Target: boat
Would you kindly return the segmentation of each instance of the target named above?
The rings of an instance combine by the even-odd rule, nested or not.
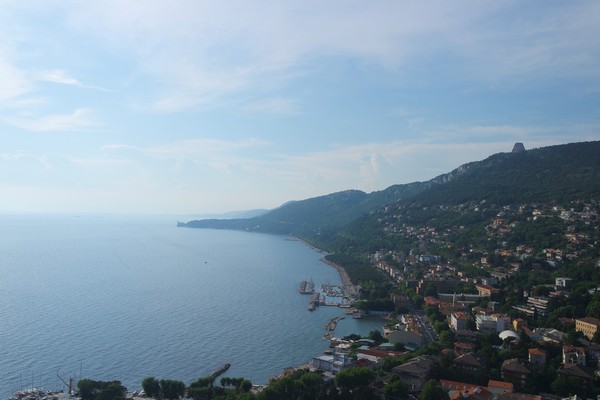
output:
[[[209,375],[213,378],[215,378],[219,376],[229,369],[231,365],[228,363],[226,363],[224,364],[212,373]]]
[[[306,293],[307,281],[302,281],[300,284],[299,288],[299,292],[300,294],[304,294]]]
[[[318,293],[313,293],[309,302],[308,310],[310,311],[314,311],[319,305],[320,301],[320,294]]]
[[[309,280],[306,285],[304,294],[310,294],[314,293],[314,282],[311,280]]]
[[[314,292],[314,282],[311,280],[307,281],[303,281],[300,283],[299,292],[301,294],[313,294]]]

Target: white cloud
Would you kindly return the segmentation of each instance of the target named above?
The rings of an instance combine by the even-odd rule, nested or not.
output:
[[[2,55],[0,52],[0,106],[17,106],[22,104],[27,101],[20,97],[27,94],[31,91],[32,86],[25,73],[6,60],[2,59]]]
[[[82,88],[88,89],[92,89],[104,91],[108,91],[108,90],[97,86],[85,84],[82,83],[77,79],[72,76],[66,71],[61,69],[44,71],[37,74],[36,77],[38,80],[60,84],[76,86]]]
[[[81,108],[75,110],[73,113],[65,115],[53,115],[36,118],[16,118],[12,117],[8,118],[4,118],[4,121],[21,129],[36,132],[65,131],[78,131],[88,129],[96,124],[92,111],[88,109]]]
[[[439,63],[451,59],[457,75],[499,84],[507,78],[524,82],[533,78],[598,76],[599,28],[595,22],[600,16],[599,6],[593,2],[548,6],[538,6],[520,2],[492,2],[462,1],[449,3],[444,1],[408,2],[347,3],[342,1],[320,2],[315,1],[265,2],[259,7],[246,1],[158,1],[131,3],[124,7],[120,1],[101,0],[89,3],[59,3],[76,34],[91,35],[135,64],[139,77],[148,76],[153,82],[155,99],[149,102],[158,110],[175,111],[206,103],[220,96],[267,85],[274,80],[294,77],[309,61],[338,58],[353,59],[371,66],[382,66],[406,74],[423,63]]]

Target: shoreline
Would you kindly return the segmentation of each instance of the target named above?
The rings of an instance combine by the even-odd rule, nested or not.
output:
[[[320,261],[336,269],[340,276],[342,284],[347,294],[352,297],[356,297],[358,295],[359,291],[358,287],[353,284],[347,272],[344,267],[340,265],[328,260],[323,256]],[[310,248],[319,253],[325,254],[325,256],[329,254],[325,251],[317,247],[298,237],[292,236],[294,240],[296,240],[302,243],[306,246]]]

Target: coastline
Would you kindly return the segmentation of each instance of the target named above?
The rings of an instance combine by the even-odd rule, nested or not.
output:
[[[336,269],[340,276],[343,285],[347,294],[354,298],[359,294],[359,288],[353,284],[348,274],[344,267],[328,260],[323,256],[320,261]],[[322,250],[300,238],[293,236],[293,239],[298,241],[302,243],[306,246],[310,248],[319,253],[325,254],[325,257],[328,253],[326,251]]]
[[[330,261],[324,257],[320,259],[321,262],[337,269],[342,281],[342,283],[347,294],[353,297],[357,296],[359,291],[358,287],[353,284],[349,276],[343,266]]]

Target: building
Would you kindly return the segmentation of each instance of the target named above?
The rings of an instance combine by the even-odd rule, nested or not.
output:
[[[455,342],[454,345],[454,353],[457,357],[458,356],[471,352],[475,352],[477,346],[473,343],[461,342]]]
[[[500,292],[498,291],[500,290],[489,285],[479,284],[477,284],[476,287],[480,296],[490,297],[493,294]]]
[[[514,385],[510,382],[500,381],[489,379],[487,389],[495,395],[498,395],[504,393],[513,393],[514,391]]]
[[[600,327],[600,320],[596,318],[592,317],[584,317],[586,318],[576,319],[575,322],[575,328],[577,332],[582,332],[584,336],[591,340]]]
[[[398,343],[402,344],[405,348],[413,350],[417,350],[422,346],[423,340],[423,336],[419,333],[411,331],[401,330],[392,331],[386,336],[390,343],[396,344]]]
[[[448,393],[450,400],[455,400],[459,399],[468,400],[492,400],[493,395],[483,387],[467,383],[439,379],[439,386]]]
[[[332,355],[327,355],[327,354],[315,357],[313,357],[311,363],[314,368],[329,372],[336,374],[345,369],[355,365],[355,361],[350,358],[347,354],[341,353],[336,353]]]
[[[469,316],[463,312],[456,312],[451,314],[450,321],[450,325],[451,329],[455,332],[465,330],[467,329],[467,323],[469,319]]]
[[[581,383],[583,389],[588,391],[592,389],[593,385],[594,373],[592,369],[590,368],[573,363],[569,363],[561,366],[557,372],[558,376],[573,377],[580,379]]]
[[[515,358],[506,360],[502,363],[501,370],[501,375],[503,380],[513,383],[514,387],[518,390],[524,387],[528,378],[532,373],[531,369],[527,362]]]
[[[484,357],[477,355],[474,353],[468,353],[458,357],[453,361],[453,365],[456,369],[466,371],[473,372],[477,372],[484,371],[487,365],[487,361]]]
[[[505,330],[510,328],[511,322],[511,318],[503,314],[495,314],[491,315],[477,315],[475,320],[476,324],[477,330],[483,333],[499,333]]]
[[[529,363],[532,365],[541,366],[545,364],[546,362],[546,352],[540,349],[536,348],[530,348],[529,350],[528,348],[529,358]]]
[[[530,296],[527,300],[527,306],[532,307],[535,311],[537,315],[541,316],[545,316],[547,313],[547,308],[549,300],[548,298],[544,297],[536,297]]]
[[[586,366],[586,356],[584,347],[579,347],[568,345],[562,346],[562,362],[564,365],[574,363],[582,366]]]
[[[398,376],[401,382],[408,387],[409,391],[414,392],[419,392],[428,380],[431,366],[437,361],[436,357],[428,355],[424,355],[422,356],[416,357],[401,365],[397,366],[392,369],[393,373]]]
[[[558,277],[556,278],[555,279],[555,287],[558,289],[569,289],[572,283],[572,279],[570,278],[562,277]]]

